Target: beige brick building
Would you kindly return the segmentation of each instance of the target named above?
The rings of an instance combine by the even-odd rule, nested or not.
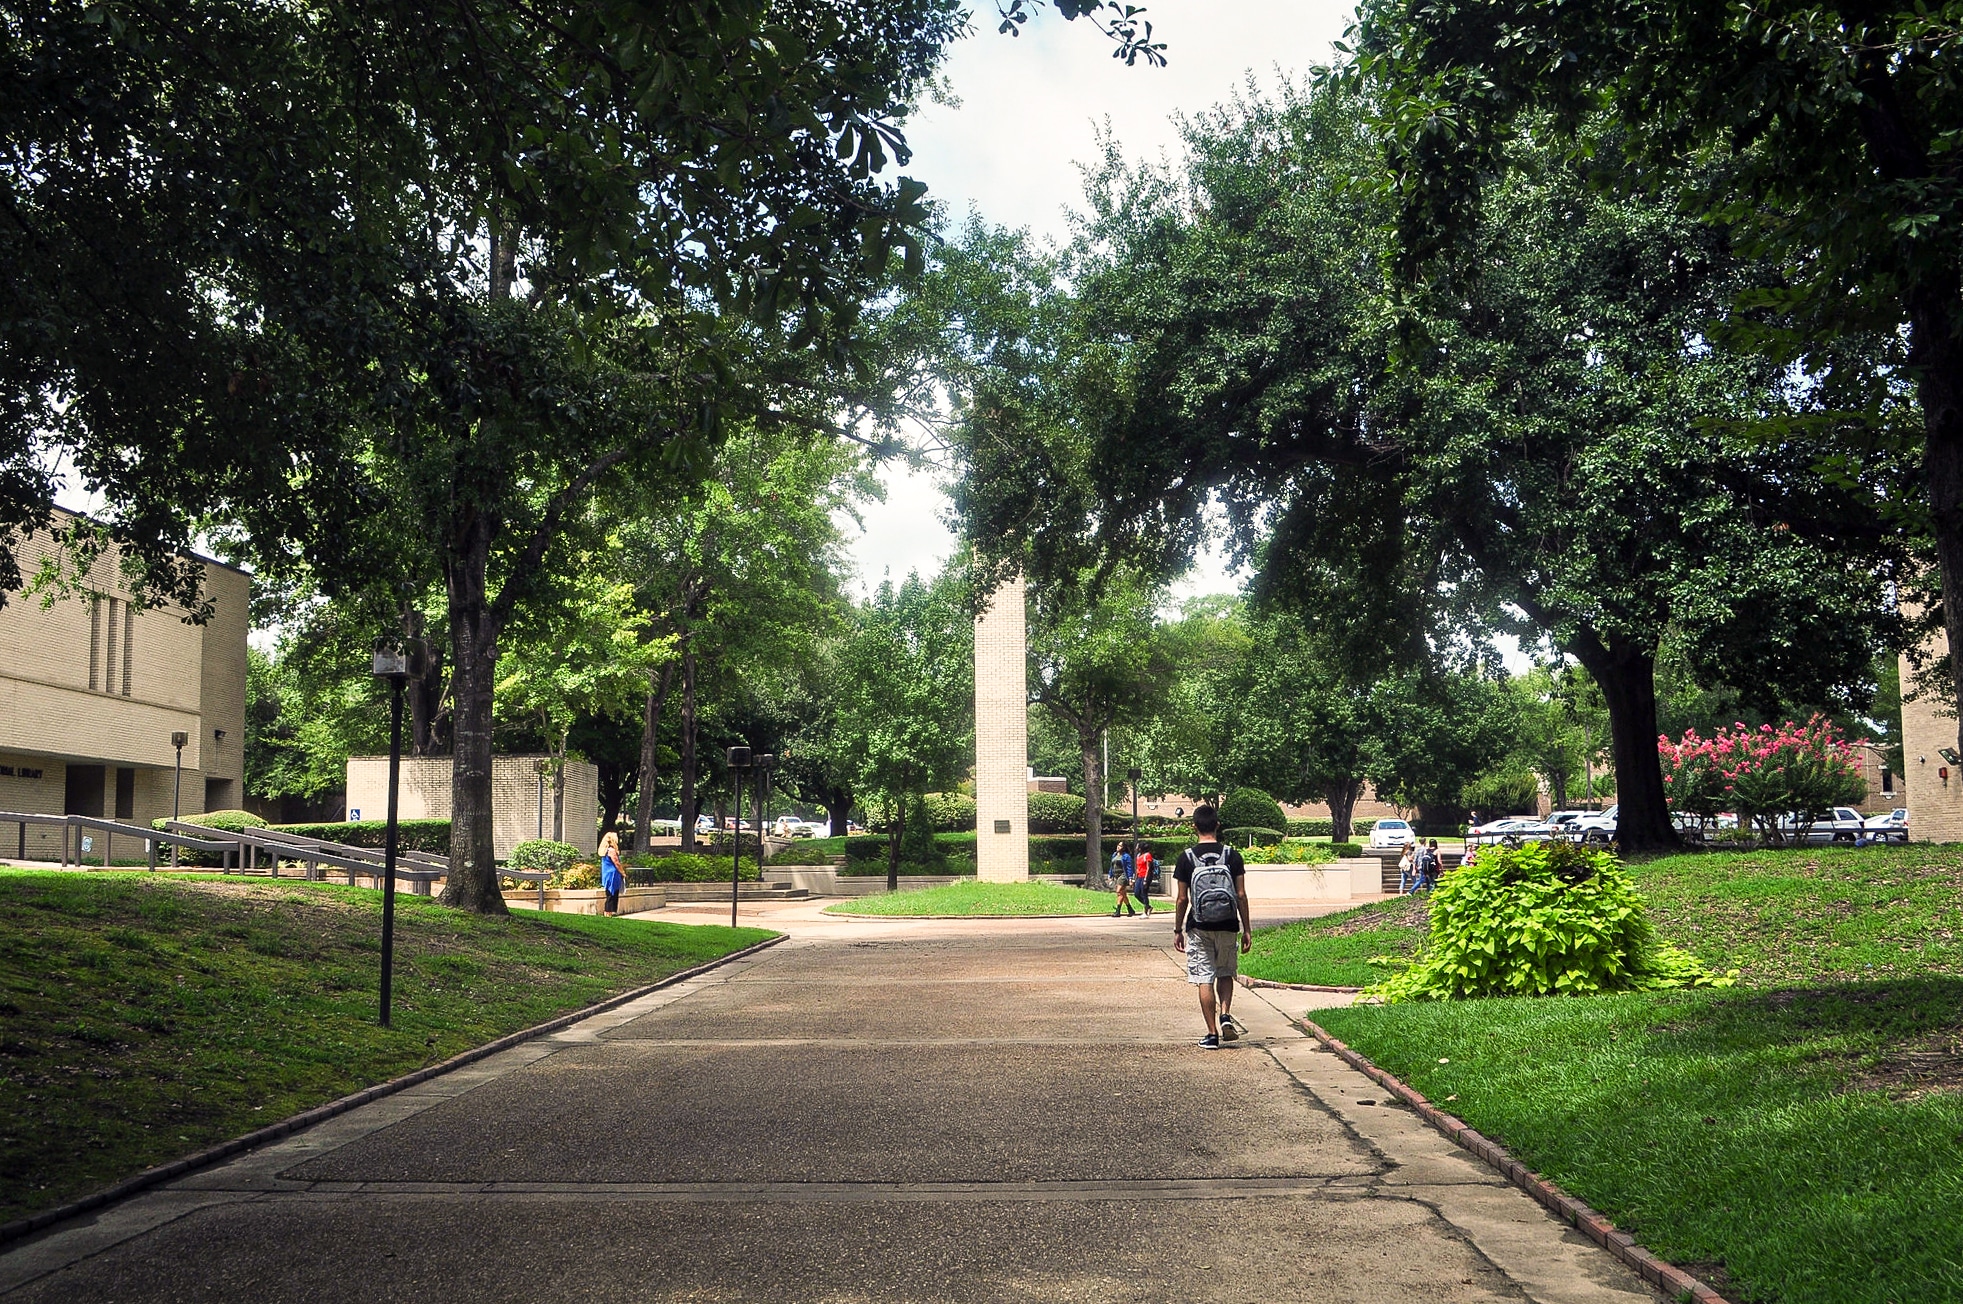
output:
[[[492,808],[495,856],[507,860],[518,843],[540,837],[567,842],[589,855],[597,849],[599,808],[597,767],[584,761],[567,761],[562,804],[555,800],[555,786],[549,775],[541,782],[536,763],[543,758],[534,755],[508,755],[492,757]],[[400,819],[449,819],[452,812],[452,761],[450,757],[402,758],[397,799]],[[351,757],[347,765],[348,819],[378,820],[386,818],[388,757]]]
[[[205,590],[214,612],[205,625],[186,624],[182,607],[144,608],[133,598],[114,552],[99,558],[75,592],[44,605],[36,596],[12,594],[0,612],[0,811],[83,814],[144,824],[172,813],[174,766],[173,732],[184,732],[181,814],[236,808],[242,803],[250,578],[243,572],[202,556]],[[0,826],[0,856],[54,857],[59,854],[59,830]],[[24,540],[21,569],[29,575],[53,552],[53,541],[44,531]]]
[[[1907,798],[1891,804],[1907,806],[1911,839],[1927,842],[1963,842],[1963,766],[1951,762],[1941,754],[1946,747],[1954,754],[1958,749],[1957,722],[1953,705],[1932,694],[1917,693],[1903,703],[1904,774],[1897,786]],[[1900,659],[1900,677],[1905,690],[1914,683],[1914,672],[1905,656]],[[1947,639],[1939,632],[1934,639],[1934,653],[1947,656]]]

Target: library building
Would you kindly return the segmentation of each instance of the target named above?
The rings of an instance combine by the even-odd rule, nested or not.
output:
[[[51,859],[60,856],[62,832],[56,827],[7,825],[4,813],[78,814],[143,824],[172,815],[238,807],[242,803],[250,577],[236,568],[199,555],[213,616],[202,626],[187,623],[179,606],[138,607],[121,575],[120,559],[112,550],[98,559],[79,587],[47,603],[35,594],[10,593],[0,612],[0,859]],[[45,531],[27,537],[19,551],[21,572],[31,576],[55,547]]]

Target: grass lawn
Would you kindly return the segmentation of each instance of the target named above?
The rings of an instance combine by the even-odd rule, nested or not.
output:
[[[1963,900],[1955,848],[1910,847],[1672,856],[1632,867],[1661,933],[1716,968],[1740,968],[1740,987],[1728,991],[1367,1006],[1317,1012],[1318,1022],[1640,1237],[1649,1248],[1713,1281],[1729,1299],[1802,1304],[1963,1300],[1963,1017]],[[1416,928],[1392,918],[1399,903],[1387,903],[1272,932],[1273,964],[1295,974],[1355,973],[1357,942],[1395,953],[1415,944]]]
[[[378,1028],[380,893],[364,889],[219,877],[0,870],[0,1221],[60,1203],[146,1168],[590,1003],[768,938],[769,931],[527,912],[496,920],[447,910],[427,899],[398,894],[393,1028]]]
[[[1241,971],[1254,978],[1338,986],[1365,986],[1390,976],[1395,970],[1371,962],[1373,957],[1388,955],[1409,956],[1422,936],[1427,909],[1423,898],[1406,897],[1373,903],[1329,916],[1256,931],[1252,952],[1241,959]]]
[[[1113,894],[1038,881],[1022,883],[963,883],[856,898],[828,907],[826,913],[880,916],[943,917],[1021,917],[1045,915],[1109,915],[1115,900]]]

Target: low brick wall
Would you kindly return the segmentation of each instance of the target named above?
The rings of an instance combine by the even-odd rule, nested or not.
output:
[[[605,893],[598,889],[546,889],[543,894],[545,911],[551,912],[596,915],[602,913]],[[622,892],[619,905],[621,914],[635,914],[661,909],[667,904],[667,888],[659,886],[629,887]],[[505,891],[503,898],[510,908],[539,909],[540,892],[533,890]]]

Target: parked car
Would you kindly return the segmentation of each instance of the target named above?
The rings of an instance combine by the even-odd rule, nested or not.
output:
[[[1607,843],[1615,839],[1618,827],[1619,803],[1597,813],[1589,813],[1572,822],[1573,836],[1585,842]]]
[[[1394,818],[1385,818],[1377,821],[1371,832],[1368,845],[1372,849],[1400,848],[1411,844],[1416,835],[1407,820]]]
[[[1905,807],[1896,809],[1866,818],[1863,822],[1865,830],[1870,837],[1878,841],[1906,843],[1909,839],[1908,813]]]
[[[1573,834],[1575,824],[1582,818],[1591,813],[1583,810],[1565,810],[1552,812],[1546,819],[1556,836],[1567,837]]]
[[[1555,835],[1555,829],[1551,822],[1529,817],[1506,817],[1468,828],[1467,843],[1505,843],[1513,845],[1528,841],[1543,841]]]

